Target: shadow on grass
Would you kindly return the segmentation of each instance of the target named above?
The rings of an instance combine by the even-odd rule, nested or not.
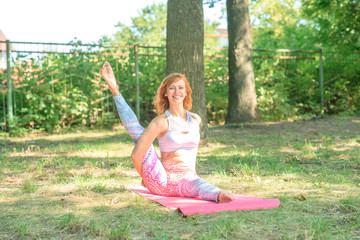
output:
[[[133,144],[131,137],[126,133],[123,134],[116,134],[114,135],[101,137],[101,136],[94,137],[88,136],[84,136],[72,137],[70,139],[49,140],[45,138],[38,138],[34,140],[20,141],[14,141],[10,139],[2,140],[1,139],[0,146],[8,150],[13,150],[15,147],[17,150],[26,149],[32,147],[36,148],[37,146],[41,148],[55,148],[61,146],[59,145],[66,146],[72,146],[81,144],[94,145],[102,143],[120,143]]]
[[[40,196],[33,194],[24,194],[15,200],[0,203],[0,223],[1,227],[0,236],[4,239],[33,238],[44,238],[58,236],[68,239],[83,239],[84,236],[109,238],[109,235],[113,230],[126,225],[129,231],[124,231],[118,232],[119,236],[114,239],[127,239],[130,235],[130,229],[133,235],[142,234],[144,240],[146,235],[153,236],[159,235],[159,229],[164,229],[169,228],[168,222],[176,220],[183,221],[179,214],[173,210],[167,209],[156,203],[131,192],[127,190],[110,193],[106,195],[102,194],[91,195],[85,196],[79,193],[52,192],[50,196]],[[170,227],[173,231],[177,231],[173,223]],[[89,204],[82,204],[82,201],[89,201]],[[20,228],[25,225],[28,225],[25,230]]]

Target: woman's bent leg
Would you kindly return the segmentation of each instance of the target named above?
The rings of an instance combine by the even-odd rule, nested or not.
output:
[[[133,140],[136,145],[138,140],[144,131],[144,128],[140,125],[136,116],[123,97],[120,93],[111,65],[106,61],[103,65],[101,70],[101,74],[105,81],[107,82],[109,89],[113,94],[118,113],[124,126]],[[167,185],[167,174],[160,161],[153,146],[153,144],[144,156],[142,163],[134,163],[137,170],[142,176],[145,184],[148,188],[152,192],[160,194],[162,187]]]
[[[159,158],[153,145],[151,146],[143,158],[142,167],[142,176],[145,186],[153,193],[162,195],[166,194],[167,180],[167,174]],[[117,110],[123,125],[129,134],[132,138],[135,145],[142,134],[145,130],[140,124],[135,114],[125,100],[121,94],[114,96],[114,98]]]

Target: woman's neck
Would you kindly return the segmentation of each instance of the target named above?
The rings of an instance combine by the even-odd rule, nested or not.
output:
[[[187,116],[185,108],[182,106],[170,106],[168,110],[171,115],[175,118],[181,118],[186,121],[187,120]]]

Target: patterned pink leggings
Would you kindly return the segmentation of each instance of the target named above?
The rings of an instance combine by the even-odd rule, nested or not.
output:
[[[195,172],[184,173],[181,178],[175,181],[169,179],[174,179],[173,173],[169,171],[167,172],[156,153],[154,146],[152,145],[144,156],[142,166],[142,175],[144,183],[148,190],[155,194],[165,196],[199,197],[204,200],[214,201],[218,202],[218,195],[221,190],[217,187],[208,183],[203,179],[197,176]],[[124,99],[121,94],[114,97],[115,103],[123,125],[131,136],[135,144],[136,144],[141,135],[145,130],[139,123],[136,116]]]

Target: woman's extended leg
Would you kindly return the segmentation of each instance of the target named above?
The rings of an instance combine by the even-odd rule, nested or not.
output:
[[[189,176],[183,179],[180,184],[181,184],[180,192],[181,191],[180,195],[184,196],[185,197],[199,197],[204,200],[213,201],[217,201],[218,196],[221,189],[215,186],[210,184],[203,179],[195,175],[192,176]]]
[[[126,129],[129,134],[132,138],[135,145],[145,129],[141,126],[135,114],[126,102],[119,90],[111,66],[108,62],[105,62],[102,69],[101,68],[101,73],[114,97],[115,102],[117,110],[123,125]],[[161,162],[158,157],[153,144],[151,146],[145,155],[141,163],[134,162],[134,166],[138,172],[142,177],[147,188],[154,193],[161,194],[166,187],[167,183],[167,175],[165,170]]]
[[[213,201],[222,203],[226,203],[231,201],[235,199],[234,195],[227,191],[224,191],[217,187],[208,183],[208,182],[201,178],[196,175],[194,175],[183,179],[181,182],[180,195],[184,196],[185,197],[199,197],[204,200]]]

